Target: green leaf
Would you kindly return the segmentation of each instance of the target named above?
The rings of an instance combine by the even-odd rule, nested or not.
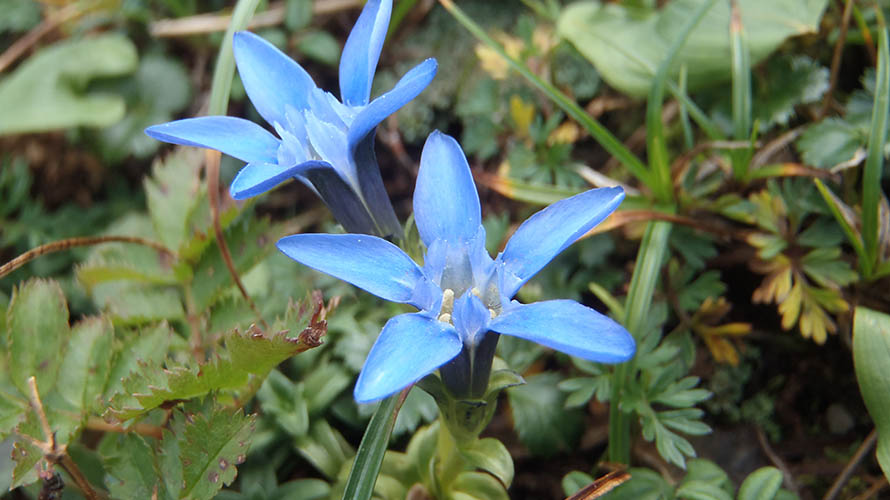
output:
[[[117,393],[123,391],[123,380],[139,370],[141,365],[159,365],[166,356],[174,334],[171,328],[165,322],[154,326],[141,329],[132,333],[123,339],[122,345],[116,345],[115,349],[116,353],[111,367],[104,393],[107,399]]]
[[[115,95],[85,93],[88,83],[93,79],[127,74],[135,70],[137,63],[137,55],[135,46],[123,36],[107,34],[79,40],[66,40],[41,50],[21,64],[12,75],[0,81],[0,109],[5,110],[0,117],[0,135],[15,133],[44,131],[79,126],[103,127],[115,123],[125,115],[125,105],[123,99]]]
[[[245,217],[225,230],[225,239],[229,248],[235,269],[240,273],[246,273],[264,257],[273,251],[280,229],[267,221]],[[222,296],[226,289],[234,285],[218,246],[214,246],[203,253],[195,267],[194,275],[191,285],[195,307],[199,310],[206,309]]]
[[[770,59],[766,67],[765,77],[755,84],[754,107],[754,114],[760,125],[760,133],[766,132],[774,125],[786,126],[795,115],[795,107],[802,104],[810,104],[820,99],[829,86],[829,70],[805,55],[783,55]]]
[[[346,500],[368,500],[373,493],[376,481],[396,418],[400,394],[398,393],[381,401],[369,423],[356,454],[355,460],[352,466],[342,498]]]
[[[325,476],[329,479],[338,478],[342,471],[344,465],[354,454],[353,450],[340,433],[330,426],[326,420],[318,419],[312,422],[308,434],[295,440],[295,444],[300,454]]]
[[[865,144],[866,138],[860,130],[843,120],[836,118],[829,118],[807,128],[795,144],[802,156],[804,163],[821,168],[829,168],[852,159]]]
[[[163,244],[168,248],[177,252],[193,231],[189,226],[190,216],[199,202],[203,201],[203,196],[206,189],[200,180],[201,162],[201,152],[191,149],[182,148],[160,160],[155,161],[151,178],[144,179],[144,185],[149,213],[155,232]]]
[[[541,373],[525,379],[528,384],[511,388],[507,391],[517,432],[521,440],[534,455],[549,456],[559,451],[572,449],[580,435],[583,417],[579,410],[564,410],[565,396],[556,388],[560,378],[557,373]]]
[[[85,413],[98,406],[96,401],[103,393],[111,368],[113,327],[108,319],[103,317],[93,317],[82,320],[73,327],[70,341],[59,371],[59,379],[56,387],[61,396],[75,408]]]
[[[596,480],[590,474],[575,470],[570,472],[563,477],[562,482],[563,493],[568,497],[572,496],[583,488],[593,483]]]
[[[24,1],[18,0],[0,0],[0,9],[4,14],[0,19],[0,34],[8,32],[24,32],[37,25],[41,19],[41,10],[40,5],[37,1],[29,0]]]
[[[247,383],[249,375],[265,376],[272,368],[293,355],[319,345],[318,326],[309,326],[296,338],[287,337],[285,331],[269,336],[254,328],[242,333],[236,330],[226,337],[226,349],[212,358],[210,362],[202,365],[169,366],[162,370],[156,365],[144,365],[123,382],[124,391],[112,398],[107,414],[121,420],[131,419],[168,402],[195,398],[216,390],[239,388]]]
[[[455,500],[509,500],[509,496],[503,485],[494,477],[485,473],[469,471],[461,473],[449,486],[451,491],[447,492],[447,498]]]
[[[876,426],[878,433],[877,457],[885,476],[890,479],[890,392],[886,391],[890,384],[890,373],[887,369],[887,361],[890,357],[890,316],[864,307],[857,307],[854,316],[853,348],[855,372],[862,396],[870,415]]]
[[[620,485],[615,489],[610,492],[606,498],[609,500],[661,500],[673,498],[673,487],[659,474],[653,470],[641,468],[634,468],[627,470],[631,477],[628,481]]]
[[[458,448],[469,465],[488,472],[495,477],[507,488],[511,485],[514,474],[514,465],[509,450],[498,440],[494,438],[485,438],[471,441]]]
[[[319,62],[331,66],[336,66],[339,60],[341,49],[340,44],[336,38],[326,31],[314,30],[310,30],[300,36],[297,42],[297,47],[298,51],[306,56]]]
[[[676,493],[677,497],[692,500],[732,500],[732,495],[716,485],[702,481],[692,480],[694,481],[686,481],[677,488]]]
[[[125,96],[127,107],[127,113],[123,118],[112,125],[99,131],[97,135],[99,150],[104,160],[110,163],[117,163],[131,155],[140,158],[147,158],[157,150],[161,143],[145,134],[144,129],[148,126],[169,121],[173,118],[173,114],[186,106],[190,101],[191,85],[188,73],[184,65],[176,59],[150,53],[142,58],[136,72],[132,77],[102,89]]]
[[[135,433],[129,433],[118,437],[115,444],[117,453],[113,456],[106,459],[107,473],[105,479],[105,484],[108,488],[112,498],[152,498],[167,499],[172,498],[162,482],[162,475],[157,466],[154,451],[144,438]]]
[[[760,468],[748,475],[741,485],[737,495],[737,500],[771,500],[775,498],[781,486],[783,479],[782,472],[774,467],[769,467]]]
[[[35,467],[43,456],[41,450],[28,442],[21,440],[17,440],[13,445],[11,455],[11,459],[15,462],[10,489],[36,482],[38,480],[37,471]]]
[[[313,2],[310,0],[287,0],[285,3],[285,26],[292,31],[297,31],[308,26],[312,19],[313,11]]]
[[[19,423],[23,417],[25,412],[29,410],[28,402],[14,396],[0,392],[0,440],[5,439]]]
[[[265,414],[273,418],[275,423],[295,438],[303,437],[309,430],[309,417],[306,399],[304,395],[303,384],[294,384],[278,370],[272,370],[257,393],[258,398]]]
[[[198,413],[187,415],[183,434],[179,440],[183,474],[183,487],[179,494],[182,499],[210,499],[225,485],[230,485],[237,475],[236,465],[244,462],[256,422],[255,416],[246,416],[239,410],[234,412],[223,408],[214,408],[208,414]]]
[[[7,312],[8,333],[6,342],[9,372],[12,382],[27,399],[31,393],[26,380],[31,376],[35,376],[40,394],[48,394],[55,385],[63,350],[69,334],[67,301],[58,282],[32,279],[15,289]]]
[[[691,14],[704,0],[674,0],[658,11],[596,1],[578,2],[563,9],[558,21],[557,32],[569,41],[592,62],[605,80],[614,87],[632,96],[643,96],[648,92],[657,67],[665,57],[672,41],[677,38]],[[751,64],[755,65],[764,59],[788,37],[816,31],[827,0],[747,0],[738,4],[746,32]],[[718,2],[692,32],[688,41],[678,55],[671,76],[675,78],[681,66],[686,66],[690,91],[708,84],[727,80],[730,74],[730,39],[729,32],[730,10],[728,2]]]

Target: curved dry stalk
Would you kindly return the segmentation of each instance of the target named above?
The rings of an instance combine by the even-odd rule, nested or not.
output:
[[[175,253],[159,243],[138,237],[124,236],[100,236],[96,237],[75,237],[57,241],[38,246],[22,254],[8,262],[0,266],[0,279],[19,268],[28,262],[38,257],[43,255],[77,247],[90,246],[105,243],[129,243],[138,244],[152,248],[161,253],[175,257]]]
[[[269,329],[268,325],[248,293],[234,266],[229,248],[225,240],[220,222],[219,205],[219,170],[221,153],[214,150],[207,150],[205,154],[205,161],[210,209],[214,234],[222,256],[230,275],[249,306],[265,329]]]
[[[823,500],[834,500],[840,493],[843,487],[850,478],[857,467],[875,445],[877,441],[877,430],[873,429],[850,459],[842,471],[835,480],[828,492],[824,495]]]

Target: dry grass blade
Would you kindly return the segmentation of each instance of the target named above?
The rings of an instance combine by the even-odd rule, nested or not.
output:
[[[625,470],[616,470],[605,475],[597,479],[592,483],[566,499],[567,500],[592,500],[600,498],[607,493],[630,479],[631,475]]]

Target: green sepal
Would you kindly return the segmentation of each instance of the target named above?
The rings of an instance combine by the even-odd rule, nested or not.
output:
[[[512,482],[514,474],[514,464],[509,450],[498,440],[494,438],[484,438],[459,445],[458,449],[463,457],[470,466],[483,470],[491,474],[499,480],[505,488],[509,488]]]

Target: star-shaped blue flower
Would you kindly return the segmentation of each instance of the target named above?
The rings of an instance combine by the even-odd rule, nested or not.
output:
[[[553,204],[532,216],[519,227],[502,252],[493,260],[485,249],[479,198],[464,154],[455,139],[435,131],[424,145],[414,198],[415,222],[427,251],[423,266],[418,266],[406,253],[388,241],[373,236],[350,234],[299,234],[280,239],[278,248],[296,261],[346,281],[384,299],[416,306],[421,312],[398,315],[388,321],[371,349],[353,392],[358,403],[374,401],[394,393],[438,369],[463,352],[472,356],[492,332],[524,338],[583,359],[607,363],[624,362],[635,353],[635,341],[623,327],[604,315],[571,300],[555,300],[524,304],[511,300],[520,287],[564,249],[612,213],[625,197],[622,188],[593,189]]]
[[[149,127],[145,132],[153,138],[170,143],[215,149],[247,162],[231,184],[232,198],[242,199],[258,195],[293,177],[305,182],[320,196],[347,231],[369,233],[387,236],[401,230],[384,188],[374,152],[374,133],[379,123],[418,95],[435,77],[437,66],[435,59],[428,59],[412,69],[390,91],[370,101],[371,85],[389,23],[393,0],[369,0],[347,40],[341,57],[339,75],[342,102],[316,86],[307,72],[297,63],[268,42],[249,32],[236,32],[233,41],[234,58],[247,94],[257,110],[276,132],[277,137],[255,123],[237,117],[213,116],[185,119]]]

